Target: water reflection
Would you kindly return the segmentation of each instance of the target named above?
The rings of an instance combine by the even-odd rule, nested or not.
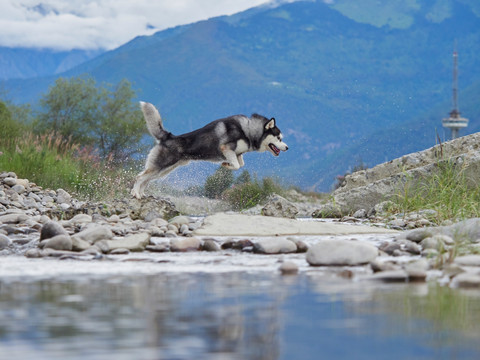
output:
[[[460,293],[434,285],[382,286],[310,274],[293,277],[260,274],[230,273],[226,274],[167,274],[158,276],[74,279],[25,282],[0,282],[0,359],[281,359],[338,359],[387,358],[391,359],[480,358],[480,299],[474,295]]]

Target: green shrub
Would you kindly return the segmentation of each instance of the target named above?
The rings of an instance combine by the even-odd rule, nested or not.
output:
[[[215,199],[216,198],[220,198],[223,192],[227,189],[233,184],[234,178],[232,170],[230,170],[224,167],[219,167],[214,174],[208,177],[207,178],[204,186],[205,190],[205,195],[209,198]]]
[[[272,193],[281,194],[285,191],[273,178],[264,178],[261,182],[255,179],[254,181],[248,182],[238,185],[236,185],[224,192],[222,197],[236,210],[244,209],[252,207],[266,200]]]

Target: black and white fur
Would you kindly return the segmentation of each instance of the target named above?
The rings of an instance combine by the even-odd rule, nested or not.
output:
[[[145,168],[137,177],[131,193],[135,197],[139,199],[144,196],[145,188],[151,180],[165,176],[179,166],[185,165],[192,160],[203,160],[215,162],[222,162],[222,166],[234,170],[244,166],[243,154],[250,151],[270,151],[274,156],[278,156],[280,152],[288,150],[288,146],[282,141],[283,137],[275,122],[274,118],[269,119],[256,113],[249,117],[242,115],[236,115],[214,121],[199,129],[182,135],[174,135],[164,129],[161,117],[156,108],[151,103],[139,102],[150,134],[157,140],[157,144],[152,148],[147,158]]]

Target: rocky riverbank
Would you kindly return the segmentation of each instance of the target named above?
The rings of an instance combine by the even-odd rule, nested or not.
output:
[[[355,214],[365,214],[369,216],[374,216],[378,209],[378,204],[387,201],[397,194],[416,191],[425,179],[439,173],[441,168],[440,164],[450,164],[461,168],[465,178],[470,185],[476,186],[480,175],[480,132],[444,142],[425,150],[405,155],[399,158],[378,165],[372,168],[355,172],[346,176],[339,188],[334,191],[331,198],[328,202],[317,209],[316,216],[337,217]]]
[[[298,207],[282,197],[274,197],[259,210],[263,215],[220,213],[205,217],[195,217],[180,215],[171,201],[152,197],[140,200],[124,199],[108,203],[97,203],[80,201],[61,189],[54,190],[44,189],[11,173],[0,173],[0,256],[10,258],[20,256],[24,259],[48,259],[76,261],[105,261],[113,263],[133,261],[146,262],[162,268],[194,267],[196,271],[229,270],[234,271],[251,269],[253,264],[263,264],[259,267],[291,275],[301,271],[325,271],[343,276],[384,281],[425,281],[431,277],[457,287],[480,287],[480,234],[480,219],[474,219],[444,227],[424,227],[408,231],[396,231],[402,226],[387,225],[377,217],[375,223],[357,218],[345,218],[349,223],[331,220],[297,219]],[[423,225],[417,221],[416,227]]]

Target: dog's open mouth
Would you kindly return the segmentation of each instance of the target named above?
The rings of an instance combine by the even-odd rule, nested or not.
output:
[[[279,156],[280,152],[280,151],[281,150],[272,143],[271,143],[268,145],[274,155],[275,156]]]

